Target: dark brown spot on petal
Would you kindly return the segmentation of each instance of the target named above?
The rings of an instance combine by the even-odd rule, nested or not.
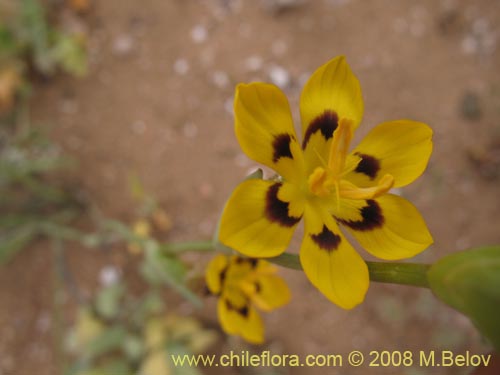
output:
[[[272,146],[273,146],[273,162],[276,163],[280,158],[284,157],[293,158],[290,147],[290,143],[294,138],[290,134],[284,133],[283,134],[275,135]]]
[[[318,234],[311,234],[310,237],[320,248],[329,252],[337,249],[341,241],[341,237],[331,231],[323,224],[322,232]]]
[[[289,215],[288,211],[289,203],[281,201],[278,197],[278,192],[282,184],[280,183],[276,183],[269,187],[266,197],[265,215],[267,219],[271,221],[279,224],[285,227],[292,227],[300,221],[301,217],[297,218]]]
[[[246,305],[236,311],[245,318],[247,318],[249,315],[249,309],[247,305]]]
[[[376,178],[377,174],[380,169],[380,161],[376,158],[370,155],[360,153],[356,152],[355,155],[360,156],[361,160],[354,171],[360,173],[367,175],[372,181]]]
[[[223,286],[225,281],[228,268],[229,267],[226,267],[220,271],[219,276],[219,277],[221,288],[221,290]]]
[[[305,133],[302,145],[302,148],[305,149],[309,141],[310,137],[318,131],[321,131],[323,137],[327,140],[333,137],[333,134],[336,129],[338,125],[338,116],[335,111],[327,110],[324,113],[314,119],[309,125]]]
[[[239,257],[235,257],[237,258],[233,261],[237,264],[242,264],[247,263],[249,264],[251,268],[255,268],[257,266],[258,260],[259,259],[253,258]]]
[[[378,228],[382,227],[384,223],[384,217],[381,209],[378,203],[374,200],[367,200],[365,204],[368,204],[360,209],[361,220],[349,220],[337,219],[338,222],[354,230],[359,231],[369,231]]]
[[[213,295],[217,296],[221,294],[221,292],[224,287],[224,283],[226,278],[228,267],[229,266],[227,266],[223,268],[219,273],[220,290],[218,293],[214,293],[207,287],[209,286],[205,284],[205,289],[204,291],[205,295]]]
[[[256,293],[260,293],[262,289],[262,287],[260,283],[258,282],[256,282],[254,283],[255,287],[255,291]]]
[[[232,304],[231,301],[230,301],[226,299],[225,302],[226,306],[228,310],[234,311],[241,315],[243,318],[247,318],[249,315],[249,310],[248,305],[246,302],[242,307],[238,307]]]

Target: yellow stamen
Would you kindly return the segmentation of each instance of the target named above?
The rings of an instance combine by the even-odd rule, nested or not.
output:
[[[345,119],[340,119],[338,126],[334,133],[330,151],[329,160],[328,165],[334,176],[338,177],[343,171],[349,147],[353,134],[352,125],[352,121]]]
[[[377,186],[366,188],[360,188],[353,184],[345,180],[340,180],[340,195],[342,198],[353,199],[372,199],[377,197],[387,192],[393,187],[394,183],[394,178],[391,174],[386,174],[379,180]]]
[[[314,194],[321,197],[325,197],[331,194],[332,189],[335,185],[335,181],[330,172],[326,169],[321,167],[317,167],[309,177],[308,182],[310,191]]]

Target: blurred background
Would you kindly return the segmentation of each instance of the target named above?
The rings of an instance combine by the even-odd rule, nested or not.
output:
[[[203,294],[203,270],[211,254],[174,252],[166,243],[211,239],[223,204],[237,183],[258,166],[242,153],[233,132],[232,101],[237,82],[270,81],[284,90],[298,121],[298,100],[303,84],[315,69],[337,55],[345,55],[363,88],[365,116],[354,143],[381,121],[406,118],[428,123],[434,129],[434,150],[428,169],[418,181],[399,192],[419,207],[434,237],[435,244],[415,260],[430,263],[447,254],[479,245],[500,243],[500,52],[500,2],[488,0],[363,1],[359,0],[66,0],[0,0],[0,229],[0,375],[23,374],[163,375],[180,373],[167,362],[167,353],[222,353],[244,349],[303,355],[379,350],[448,350],[484,353],[490,350],[466,318],[443,305],[428,290],[372,283],[364,304],[347,313],[329,302],[312,287],[301,272],[280,270],[292,289],[292,303],[265,317],[267,343],[259,348],[223,335],[218,327],[215,300]],[[227,374],[324,374],[322,368],[226,368]],[[413,367],[370,370],[373,374],[466,374],[470,368],[432,369]],[[366,374],[366,367],[327,369],[330,374]],[[222,373],[213,369],[184,369],[183,374]]]

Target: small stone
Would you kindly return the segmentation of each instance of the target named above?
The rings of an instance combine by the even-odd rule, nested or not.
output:
[[[175,72],[180,75],[185,75],[189,70],[189,64],[187,60],[183,58],[180,58],[176,60],[173,67]]]
[[[269,73],[269,77],[273,83],[282,89],[284,89],[289,86],[290,82],[290,76],[287,70],[280,66],[274,66],[270,68]]]
[[[206,41],[208,37],[208,33],[206,28],[205,27],[201,25],[196,25],[191,31],[191,37],[194,42],[199,44],[204,42]]]
[[[259,56],[255,55],[248,57],[245,61],[245,67],[248,71],[255,72],[261,69],[263,65],[263,59]]]
[[[100,271],[99,276],[99,280],[102,286],[109,286],[114,284],[118,282],[120,278],[120,271],[114,266],[110,265],[103,267]]]
[[[233,106],[234,98],[232,97],[228,98],[224,101],[224,109],[228,114],[232,116],[234,114],[234,110]]]
[[[212,80],[215,85],[220,88],[226,88],[230,85],[230,81],[229,77],[226,72],[222,71],[215,71],[212,76]]]
[[[125,34],[122,34],[115,38],[113,42],[113,52],[118,56],[125,56],[130,54],[133,50],[134,46],[134,42],[133,38],[129,35]]]

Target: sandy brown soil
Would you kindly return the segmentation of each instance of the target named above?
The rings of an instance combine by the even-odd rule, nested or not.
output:
[[[489,155],[492,142],[500,136],[500,56],[497,46],[500,35],[500,3],[493,1],[412,1],[310,0],[280,11],[269,6],[280,1],[148,0],[95,1],[88,18],[90,58],[90,73],[83,81],[65,78],[38,89],[33,116],[39,123],[52,124],[52,135],[66,154],[78,161],[78,172],[73,177],[105,215],[129,220],[134,212],[127,181],[130,173],[135,173],[175,220],[171,240],[210,238],[221,207],[235,185],[256,165],[242,154],[233,133],[231,106],[235,83],[254,80],[273,81],[283,86],[295,110],[303,82],[316,67],[343,53],[362,83],[366,114],[358,138],[376,124],[389,119],[409,118],[429,123],[434,130],[434,152],[427,172],[402,192],[423,212],[436,244],[416,260],[430,262],[456,250],[500,242],[498,180],[484,176],[498,167]],[[351,312],[344,311],[326,301],[299,272],[284,271],[294,295],[291,305],[266,317],[267,335],[273,347],[285,353],[346,353],[352,350],[451,350],[483,352],[487,349],[466,319],[435,300],[427,290],[372,284],[365,303]],[[51,348],[50,251],[42,245],[27,250],[0,274],[0,375],[55,374],[55,358]],[[120,257],[98,251],[78,248],[67,254],[85,288],[91,289],[99,269]],[[464,369],[373,369],[344,367],[327,371],[331,374],[459,374]],[[210,302],[201,314],[215,323],[214,305]],[[326,373],[318,369],[290,369],[293,375]],[[470,152],[479,161],[471,163]],[[464,112],[464,95],[468,97]]]

